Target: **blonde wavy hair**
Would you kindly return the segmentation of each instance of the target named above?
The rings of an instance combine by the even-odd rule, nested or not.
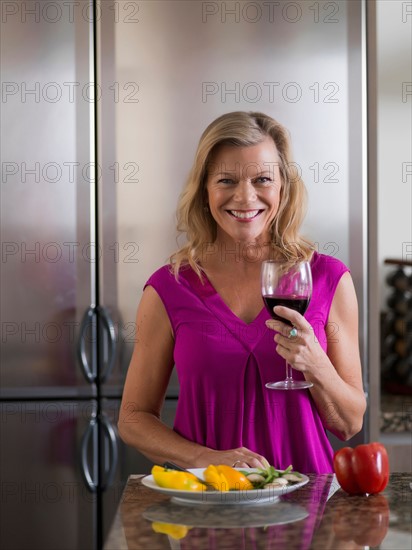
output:
[[[268,135],[272,138],[278,151],[281,180],[281,187],[279,209],[270,227],[271,243],[271,255],[289,261],[308,260],[314,251],[312,243],[300,236],[299,231],[306,209],[306,188],[292,160],[288,131],[274,119],[262,113],[237,111],[224,114],[212,122],[205,130],[200,139],[193,165],[188,177],[186,185],[180,197],[177,210],[177,228],[180,233],[186,233],[187,243],[169,257],[173,272],[177,278],[180,267],[189,264],[201,279],[202,269],[200,260],[204,247],[215,242],[217,234],[217,225],[207,207],[207,188],[208,169],[211,165],[211,160],[217,148],[222,145],[228,145],[242,147],[260,144]]]

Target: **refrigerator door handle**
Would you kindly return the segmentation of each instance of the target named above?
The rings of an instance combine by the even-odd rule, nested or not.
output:
[[[90,327],[93,335],[92,341],[96,341],[94,333],[95,325],[93,327],[93,323],[95,316],[95,308],[90,306],[86,311],[83,317],[82,322],[80,327],[80,331],[78,345],[78,358],[84,375],[86,379],[89,383],[94,383],[97,377],[95,373],[95,368],[93,368],[93,365],[89,365],[88,359],[86,351],[86,332]]]
[[[93,479],[92,475],[90,471],[88,459],[88,450],[91,438],[96,435],[97,423],[96,417],[93,417],[89,422],[88,426],[83,436],[81,444],[81,468],[84,479],[89,490],[93,493],[97,492],[97,483]]]
[[[103,334],[107,334],[107,340],[101,339],[104,346],[106,341],[108,343],[107,358],[105,352],[102,353],[103,363],[103,367],[100,379],[102,383],[106,382],[110,375],[115,365],[117,348],[116,335],[115,326],[109,313],[105,307],[99,306],[96,308],[103,330]]]
[[[101,422],[103,431],[108,438],[110,444],[111,454],[111,460],[109,460],[110,465],[107,469],[108,460],[107,453],[103,453],[103,457],[104,463],[103,465],[105,473],[107,471],[106,479],[102,480],[101,486],[101,490],[104,491],[113,484],[113,479],[116,471],[118,460],[118,455],[117,436],[114,428],[105,414],[101,414]]]

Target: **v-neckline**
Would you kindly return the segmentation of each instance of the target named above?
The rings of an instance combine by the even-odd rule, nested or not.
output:
[[[190,274],[191,284],[195,283],[200,294],[205,298],[215,298],[213,299],[219,303],[214,305],[220,305],[220,312],[223,308],[227,315],[234,319],[245,327],[250,327],[258,322],[263,315],[267,311],[262,298],[262,308],[251,322],[247,322],[237,315],[234,312],[227,304],[213,285],[204,271],[202,271],[202,277],[205,283],[204,285],[194,271],[190,268]],[[213,304],[213,300],[207,300],[212,304]],[[267,317],[270,317],[267,312]]]

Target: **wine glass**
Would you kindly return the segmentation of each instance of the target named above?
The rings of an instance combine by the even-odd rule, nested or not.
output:
[[[312,276],[310,262],[304,261],[295,263],[286,261],[269,260],[262,262],[261,277],[262,296],[266,307],[273,319],[279,320],[291,326],[291,333],[290,337],[296,336],[297,332],[290,321],[275,314],[273,310],[275,306],[284,306],[297,311],[303,315],[306,311],[310,301],[312,293]],[[278,382],[270,382],[265,385],[270,389],[284,390],[305,389],[314,385],[306,380],[300,381],[293,380],[291,367],[286,361],[286,379]]]

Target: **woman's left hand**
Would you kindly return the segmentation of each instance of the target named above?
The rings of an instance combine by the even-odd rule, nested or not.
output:
[[[266,326],[271,329],[276,331],[274,339],[277,344],[276,351],[282,357],[295,369],[307,374],[313,374],[316,378],[320,368],[327,366],[331,366],[330,360],[320,345],[312,327],[308,321],[300,314],[294,310],[282,306],[278,306],[274,308],[275,313],[281,317],[289,320],[293,325],[297,333],[294,337],[292,327],[281,321],[271,319],[266,321]]]
[[[341,440],[348,440],[361,430],[366,406],[366,401],[362,381],[362,374],[358,341],[358,309],[354,285],[349,273],[344,273],[336,288],[325,328],[325,334],[327,345],[327,354],[322,348],[310,323],[299,312],[278,305],[274,310],[279,316],[287,320],[296,327],[296,337],[288,337],[292,328],[282,321],[269,320],[266,324],[270,328],[279,332],[274,336],[278,353],[296,369],[302,372],[307,380],[314,384],[309,390],[325,427]]]

